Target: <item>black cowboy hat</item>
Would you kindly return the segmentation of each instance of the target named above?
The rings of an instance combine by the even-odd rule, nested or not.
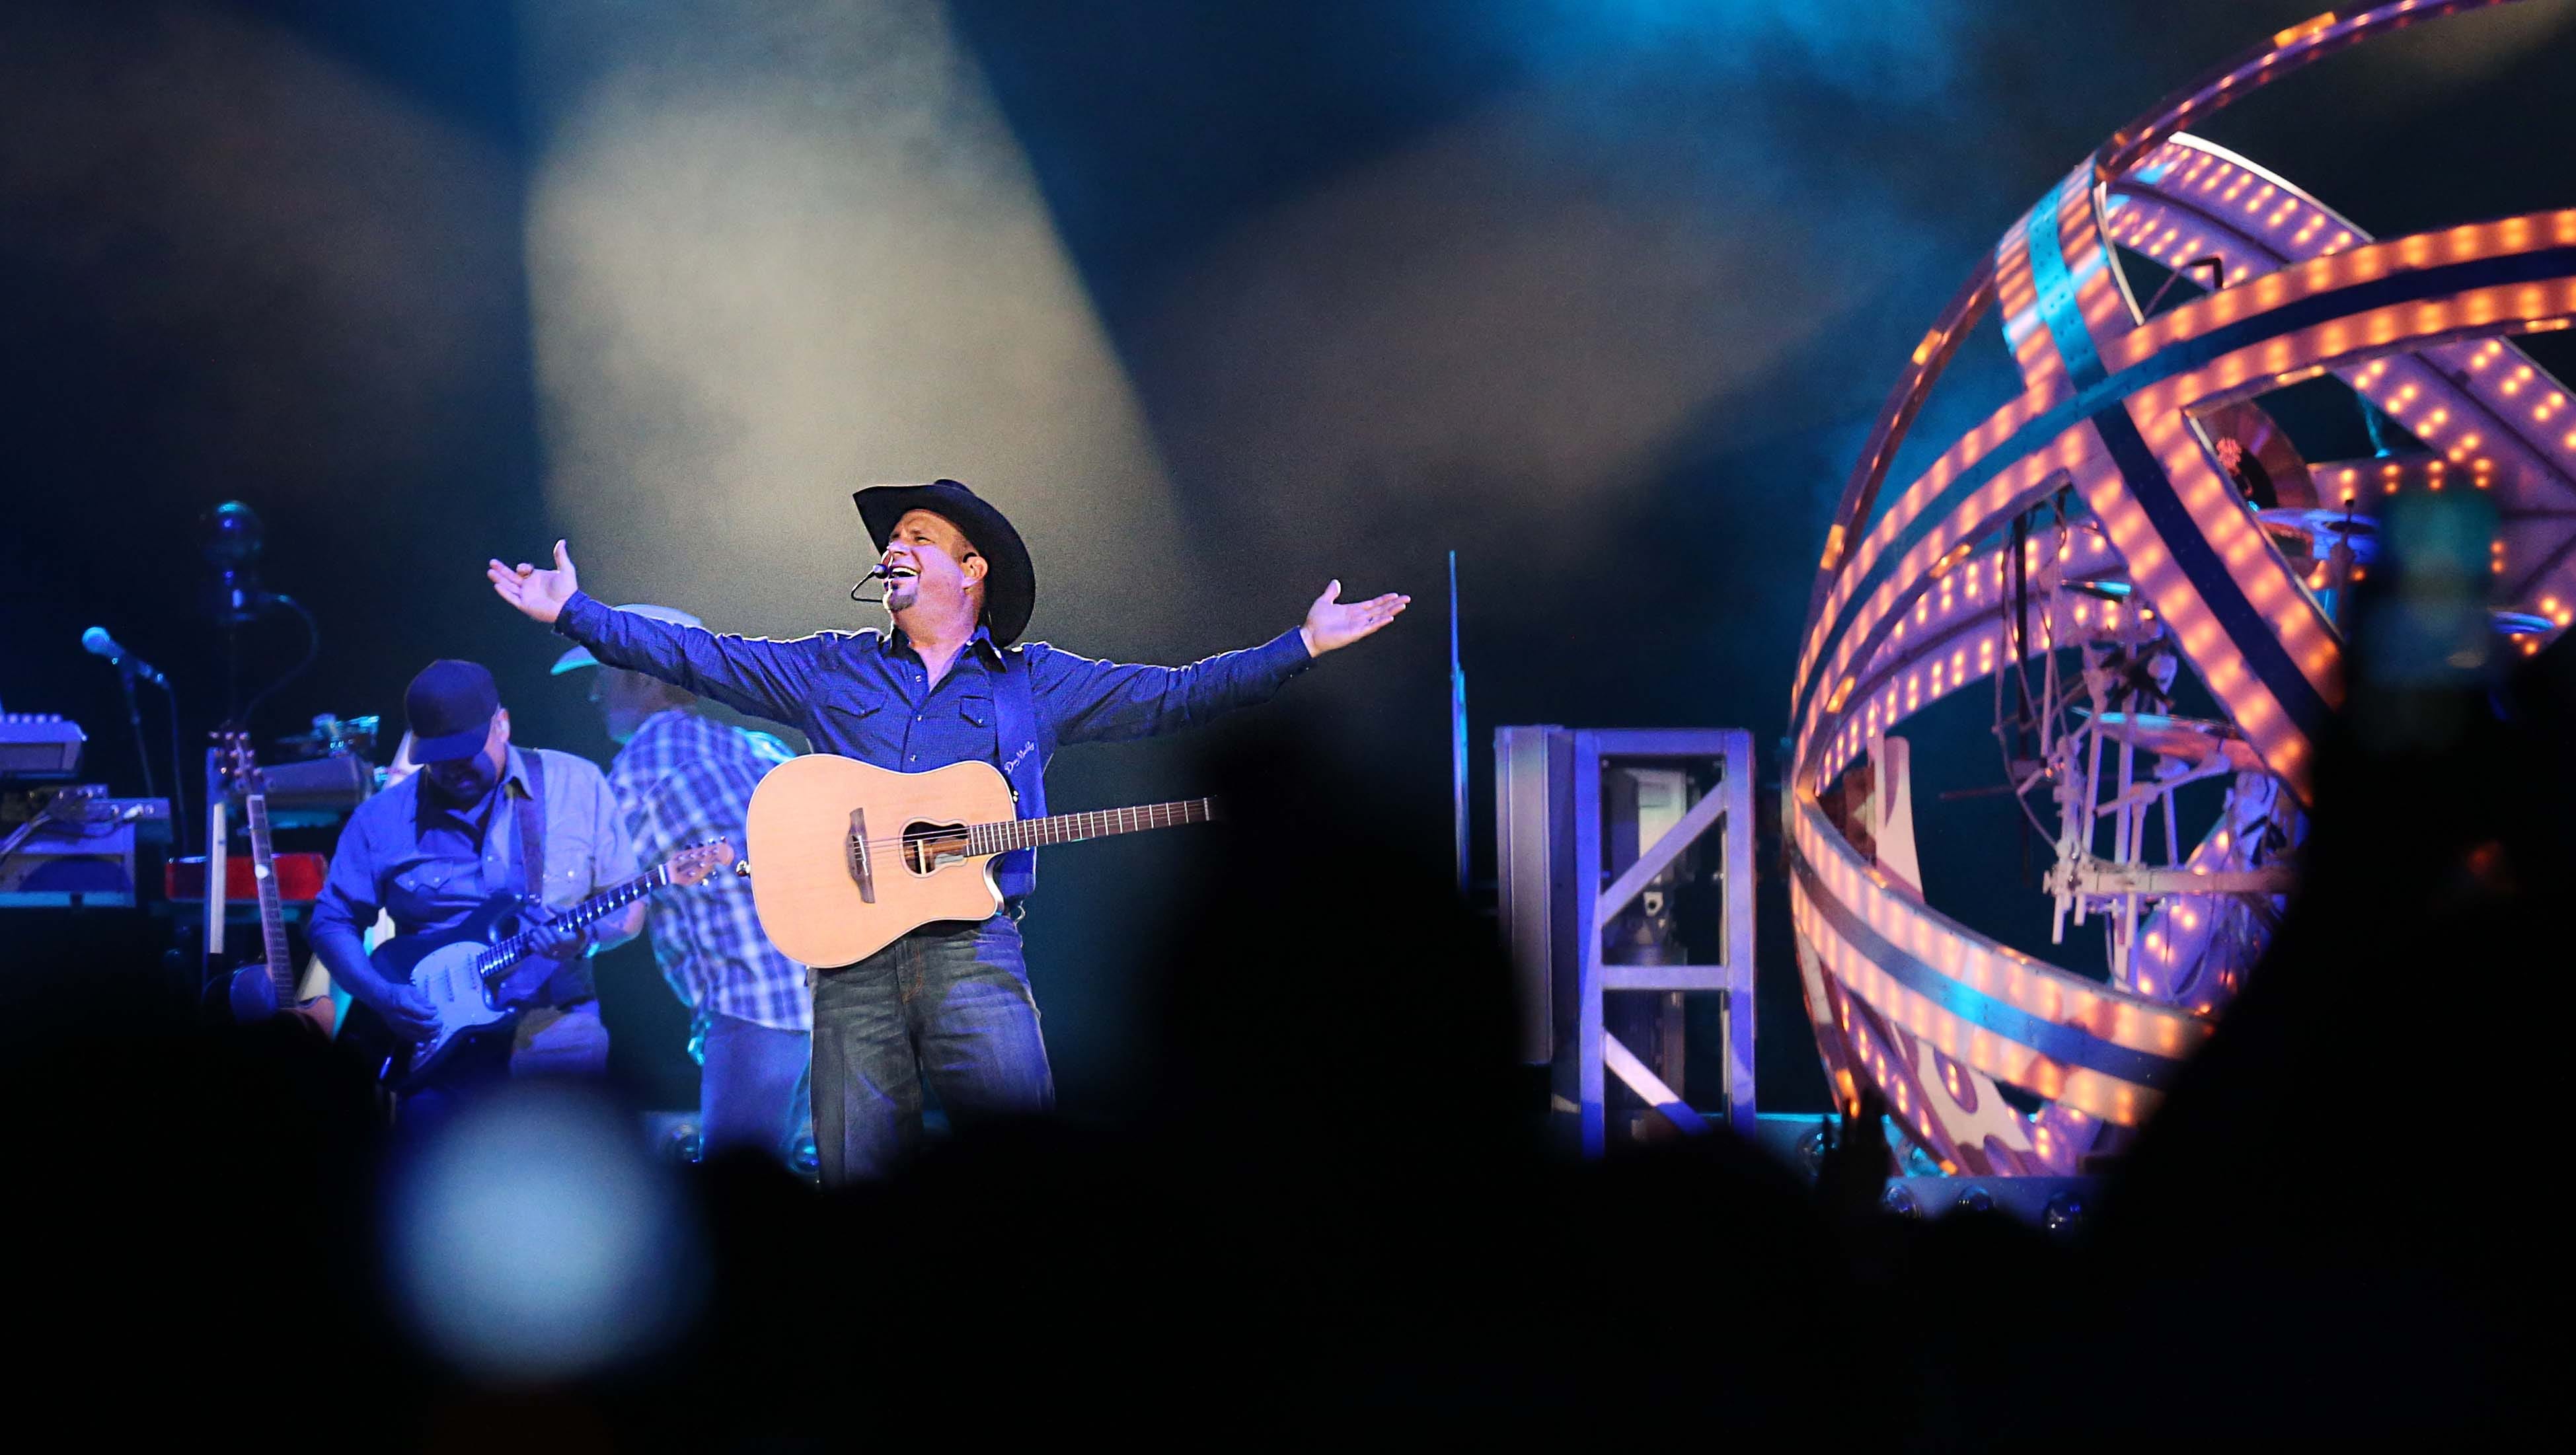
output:
[[[1036,591],[1034,567],[1023,540],[1005,516],[961,482],[943,478],[924,485],[883,485],[855,491],[854,502],[879,553],[885,550],[895,524],[910,510],[926,510],[949,520],[988,563],[984,620],[997,646],[1010,646],[1026,627],[1033,610]]]

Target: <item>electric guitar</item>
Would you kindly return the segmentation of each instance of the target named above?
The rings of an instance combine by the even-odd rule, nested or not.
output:
[[[466,1058],[470,1048],[513,1035],[521,1011],[558,967],[550,959],[521,969],[537,953],[539,920],[529,917],[523,895],[507,892],[493,896],[456,927],[432,933],[397,935],[375,947],[369,961],[384,978],[422,991],[436,1011],[440,1028],[427,1040],[396,1050],[387,1062],[384,1079],[394,1091],[415,1089],[435,1080]],[[733,858],[731,844],[719,839],[686,848],[646,873],[602,891],[542,923],[550,927],[580,927],[596,922],[662,888],[696,886]]]
[[[921,773],[898,773],[838,755],[808,754],[776,766],[762,779],[748,806],[746,826],[756,913],[770,940],[789,958],[811,966],[838,967],[864,958],[921,925],[941,920],[983,920],[1002,906],[991,863],[996,855],[1021,849],[1213,820],[1214,799],[1193,800],[1030,819],[1016,818],[1009,784],[989,763],[963,762]]]
[[[218,761],[227,784],[242,798],[252,857],[252,872],[260,913],[263,957],[258,962],[247,962],[233,973],[228,988],[229,1005],[237,1022],[265,1021],[282,1013],[305,1022],[328,1038],[336,1020],[334,1003],[328,995],[298,1002],[295,975],[289,956],[266,800],[266,785],[247,731],[226,730],[215,733]]]

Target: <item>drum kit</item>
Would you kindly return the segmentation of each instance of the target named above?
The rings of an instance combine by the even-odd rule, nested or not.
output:
[[[2093,720],[2107,738],[2182,764],[2197,771],[2221,759],[2230,770],[2261,771],[2261,763],[2241,733],[2226,722],[2153,713],[2110,710]],[[2071,709],[2079,721],[2088,715],[2082,707]]]
[[[2258,869],[2240,853],[2212,855],[2210,842],[2190,843],[2180,835],[2175,793],[2186,785],[2217,777],[2236,783],[2222,818],[2235,819],[2234,801],[2250,783],[2269,782],[2269,774],[2243,733],[2226,721],[2173,714],[2165,691],[2145,684],[2099,648],[2086,646],[2079,677],[2067,684],[2063,717],[2043,732],[2050,784],[2059,809],[2055,866],[2044,878],[2056,902],[2054,940],[2095,913],[2108,915],[2112,982],[2130,986],[2139,979],[2138,948],[2157,939],[2142,913],[2177,896],[2276,891],[2269,872],[2249,878],[2241,871]]]
[[[2341,621],[2340,602],[2344,585],[2361,577],[2363,569],[2375,563],[2379,553],[2379,531],[2375,520],[2349,511],[2285,507],[2255,512],[2265,531],[2295,563],[2304,563],[2317,573],[2308,579],[2331,614]],[[2556,629],[2556,623],[2538,614],[2491,606],[2488,613],[2495,634],[2510,640],[2538,640]]]
[[[2287,867],[2258,852],[2256,839],[2296,841],[2297,825],[2287,822],[2269,773],[2242,732],[2226,721],[2174,715],[2166,673],[2156,671],[2157,648],[2098,639],[2080,643],[2075,671],[2062,681],[2050,664],[2037,701],[2058,705],[2039,724],[2044,772],[2058,799],[2057,865],[2046,878],[2057,901],[2057,937],[2092,914],[2108,914],[2113,983],[2146,983],[2140,951],[2151,950],[2170,975],[2180,927],[2218,911],[2171,908],[2234,893],[2256,907],[2287,886]],[[2381,524],[2348,494],[2338,507],[2318,499],[2317,477],[2259,407],[2236,404],[2201,421],[2254,519],[2330,617],[2342,625],[2354,585],[2382,560]],[[2234,781],[2218,830],[2197,846],[2178,839],[2174,790],[2209,777]],[[2520,642],[2539,641],[2558,625],[2540,614],[2495,608],[2489,614],[2498,635]],[[2126,580],[2104,576],[2054,581],[2053,589],[2117,603],[2134,594]],[[2148,922],[2141,911],[2160,902],[2168,908]]]
[[[2346,552],[2354,566],[2368,566],[2377,558],[2378,526],[2372,518],[2350,511],[2308,507],[2279,507],[2255,512],[2264,529],[2294,559],[2325,565],[2337,549]]]
[[[2105,942],[2111,984],[2143,993],[2190,971],[2184,960],[2204,953],[2235,954],[2210,939],[2218,932],[2257,934],[2290,881],[2275,848],[2297,840],[2294,812],[2245,734],[2228,721],[2175,712],[2176,658],[2160,622],[2143,641],[2130,632],[2085,631],[2062,663],[2055,652],[2033,660],[2041,680],[2027,695],[2030,707],[1997,726],[2015,742],[2035,729],[2038,771],[2025,786],[2049,785],[2058,823],[2033,825],[2054,837],[2056,863],[2044,879],[2056,903],[2052,940],[2098,915],[2108,920]],[[2256,522],[2330,614],[2380,556],[2379,522],[2346,502],[2339,509],[2322,502],[2307,464],[2260,408],[2246,402],[2199,421]],[[2186,839],[2176,794],[2188,785],[2215,779],[2228,784],[2216,823]],[[2125,606],[2135,604],[2135,588],[2119,573],[2065,574],[2045,589]],[[2084,623],[2085,615],[2050,607],[2040,618]],[[2060,529],[2099,530],[2094,522],[2070,519]],[[2147,623],[2143,612],[2121,614],[2123,623]],[[2210,1003],[2227,993],[2213,982]]]

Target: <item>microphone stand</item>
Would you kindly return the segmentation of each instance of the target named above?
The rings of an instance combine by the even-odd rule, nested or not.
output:
[[[146,797],[158,797],[150,758],[151,752],[144,736],[135,684],[137,674],[129,658],[120,658],[117,663],[120,685],[142,773]]]
[[[245,592],[236,585],[236,572],[229,568],[222,571],[222,597],[217,617],[222,630],[224,663],[224,710],[221,721],[228,726],[243,726],[240,696],[240,663],[239,632],[252,610]]]
[[[162,685],[170,724],[173,785],[169,802],[171,826],[175,832],[168,851],[173,860],[183,853],[191,838],[179,747],[179,714],[174,690],[164,678]],[[147,799],[159,797],[154,780],[150,750],[144,735],[136,689],[137,667],[132,656],[122,656],[115,662]],[[204,986],[203,975],[211,970],[219,942],[211,943],[200,964],[199,990]],[[185,962],[175,958],[180,952],[174,949],[165,963],[175,968]]]
[[[116,661],[121,691],[143,781],[145,798],[159,798],[149,747],[140,715],[136,682],[141,673],[132,657],[121,657]],[[190,841],[189,819],[184,789],[180,743],[179,712],[173,687],[164,679],[161,683],[171,730],[171,764],[174,786],[169,800],[175,845]]]

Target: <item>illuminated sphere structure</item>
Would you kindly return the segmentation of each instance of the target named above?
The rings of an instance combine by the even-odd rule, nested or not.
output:
[[[2185,124],[2339,48],[2497,0],[2408,0],[2347,18],[2318,16],[2222,66],[2109,139],[2005,233],[1911,355],[1848,482],[1826,542],[1792,687],[1792,769],[1783,807],[1804,998],[1829,1075],[1847,1106],[1872,1083],[1910,1137],[1949,1170],[1977,1175],[2071,1174],[2151,1114],[2171,1073],[2205,1038],[2265,942],[2304,822],[2316,735],[2343,695],[2336,599],[2370,563],[2371,516],[2405,491],[2472,491],[2493,508],[2493,651],[2532,651],[2576,617],[2576,416],[2562,387],[2505,336],[2566,327],[2576,312],[2576,210],[2531,214],[2379,241],[2282,178],[2183,131]],[[1915,865],[1897,727],[1937,698],[2010,678],[2037,752],[2008,766],[2020,789],[2049,788],[2061,812],[2049,885],[2064,914],[2108,919],[2109,978],[2092,979],[2008,949],[1925,903]],[[2024,390],[1884,500],[1885,475],[1928,393],[1964,337],[1989,309],[1997,311]],[[2255,396],[2331,372],[2427,447],[2310,465],[2269,437]],[[2119,261],[2122,248],[2221,287],[2150,317]],[[2174,843],[2173,786],[2223,776],[2227,807],[2198,843]],[[2193,672],[2225,720],[2171,718],[2172,677]],[[2244,455],[2256,456],[2281,507],[2256,515]],[[1998,1082],[2041,1102],[2034,1114],[2010,1106]]]

